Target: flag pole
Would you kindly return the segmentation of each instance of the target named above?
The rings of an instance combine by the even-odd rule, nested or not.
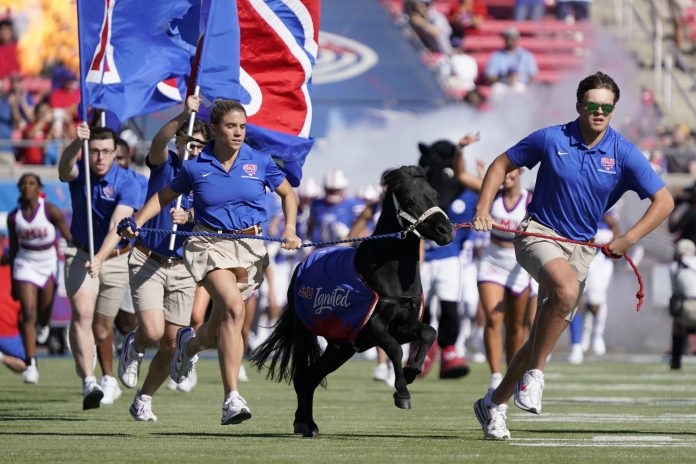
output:
[[[82,154],[83,166],[85,178],[85,188],[86,192],[88,237],[88,243],[90,259],[91,264],[94,260],[94,246],[93,229],[92,206],[91,171],[89,164],[89,140],[83,140]],[[85,82],[85,71],[82,61],[82,41],[78,40],[80,63],[80,116],[83,122],[87,123],[87,104]],[[76,4],[77,8],[77,16],[78,36],[83,38],[83,33],[80,18],[80,3],[87,0],[77,0]]]
[[[196,112],[192,110],[188,123],[187,134],[190,138],[193,134],[193,129],[195,121]],[[178,224],[173,224],[172,232],[173,232],[170,236],[169,246],[169,250],[172,251],[174,250],[176,236],[176,232],[178,228]],[[189,156],[189,142],[187,141],[185,148],[184,161],[188,160]],[[183,196],[179,195],[176,201],[176,209],[179,209],[181,207],[182,197]],[[200,87],[196,84],[193,95],[197,96],[199,95]]]

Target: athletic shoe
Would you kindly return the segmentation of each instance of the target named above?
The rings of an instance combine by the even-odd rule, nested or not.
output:
[[[238,375],[238,381],[241,382],[247,382],[250,380],[249,379],[246,372],[244,364],[242,364],[241,363],[240,368]]]
[[[424,360],[419,378],[424,378],[431,370],[439,351],[438,345],[436,340],[431,346],[428,351]]]
[[[542,371],[537,369],[526,371],[521,380],[517,383],[514,395],[514,403],[519,408],[535,414],[540,414],[542,407],[541,401],[544,384],[544,376]]]
[[[101,400],[104,395],[102,388],[97,384],[95,376],[89,376],[84,379],[83,384],[83,410],[99,408]]]
[[[177,385],[177,384],[170,380],[173,385],[174,385],[174,389],[182,392],[189,393],[193,390],[197,383],[197,376],[196,369],[194,364],[190,373],[181,383]]]
[[[236,392],[231,392],[223,404],[222,409],[221,425],[238,424],[252,417],[251,413],[244,399]]]
[[[178,385],[170,376],[169,379],[167,381],[166,388],[169,390],[174,391],[178,390]]]
[[[389,368],[386,362],[385,363],[381,363],[376,366],[373,370],[373,374],[372,379],[376,381],[380,381],[384,382],[387,378],[389,374]]]
[[[101,379],[100,385],[103,392],[103,396],[100,403],[108,405],[112,404],[122,395],[122,391],[118,385],[118,383],[114,377],[105,375]]]
[[[471,361],[477,364],[481,364],[486,363],[487,359],[485,353],[481,352],[477,352],[470,356]]]
[[[47,326],[38,325],[37,323],[36,328],[36,343],[38,344],[42,344],[42,345],[47,343],[50,333],[50,326],[46,325]]]
[[[139,374],[140,365],[145,354],[136,351],[133,345],[135,335],[135,331],[130,331],[127,335],[124,341],[122,349],[119,356],[118,373],[119,379],[124,386],[128,388],[133,388],[137,386]]]
[[[592,341],[592,349],[593,353],[597,356],[604,356],[606,353],[606,346],[603,338],[601,337],[594,337]]]
[[[506,425],[506,420],[507,404],[495,405],[486,400],[490,398],[490,394],[474,403],[474,411],[484,433],[484,437],[488,439],[504,440],[511,438],[510,433]]]
[[[32,362],[25,370],[23,373],[23,379],[24,383],[29,384],[37,384],[39,380],[39,372],[35,364]]]
[[[503,377],[502,373],[498,372],[491,374],[490,383],[489,389],[493,390],[497,389],[500,384],[502,381]]]
[[[393,366],[391,362],[388,362],[388,373],[386,378],[383,382],[388,386],[393,388],[395,384],[395,375]]]
[[[568,358],[568,363],[576,365],[583,363],[584,359],[583,349],[581,344],[576,343],[571,345],[571,349]]]
[[[468,375],[470,370],[467,364],[465,357],[458,355],[455,347],[452,345],[446,347],[442,347],[440,359],[440,371],[439,376],[442,379],[457,378]]]
[[[129,409],[130,415],[137,421],[148,421],[157,422],[157,416],[152,411],[152,396],[142,394],[138,390]]]
[[[176,340],[176,349],[170,364],[170,377],[178,384],[182,382],[184,378],[188,376],[198,359],[197,354],[190,358],[186,353],[186,348],[192,339],[195,338],[195,331],[189,327],[178,329]]]

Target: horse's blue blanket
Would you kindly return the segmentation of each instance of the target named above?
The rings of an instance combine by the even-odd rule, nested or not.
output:
[[[296,314],[308,330],[329,340],[345,340],[354,341],[361,330],[372,314],[378,300],[378,295],[368,287],[355,268],[354,259],[357,248],[339,247],[332,247],[317,250],[310,254],[300,263],[294,286],[294,299]]]

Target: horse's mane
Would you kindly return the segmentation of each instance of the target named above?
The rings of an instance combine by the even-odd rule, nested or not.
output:
[[[387,188],[393,192],[399,189],[404,182],[412,181],[419,178],[425,180],[426,180],[425,172],[421,167],[412,165],[408,166],[403,166],[397,169],[394,169],[388,172],[384,177]]]

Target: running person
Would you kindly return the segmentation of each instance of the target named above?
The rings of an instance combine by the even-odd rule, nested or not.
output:
[[[476,230],[491,230],[494,222],[490,214],[490,204],[508,172],[524,166],[530,169],[539,164],[534,196],[528,208],[529,215],[520,225],[520,230],[582,241],[592,240],[602,215],[627,191],[633,190],[642,198],[650,198],[652,202],[643,217],[627,231],[607,245],[608,252],[621,257],[639,240],[660,224],[672,211],[675,203],[665,185],[638,149],[609,126],[620,92],[614,80],[604,73],[598,72],[580,81],[576,94],[577,119],[566,124],[543,128],[531,134],[496,158],[487,171],[473,223]],[[522,409],[536,414],[540,413],[546,359],[576,311],[590,264],[597,250],[593,247],[566,243],[537,237],[518,235],[514,241],[516,256],[521,265],[540,283],[539,306],[528,340],[513,359],[500,385],[475,403],[474,409],[486,438],[505,439],[511,437],[506,425],[507,400],[514,394],[515,404]]]
[[[101,127],[90,130],[85,122],[77,127],[78,136],[63,152],[58,165],[60,180],[69,184],[73,214],[70,231],[73,239],[65,252],[65,285],[72,311],[69,333],[71,349],[75,362],[78,375],[83,380],[83,409],[98,408],[104,395],[104,389],[118,390],[118,384],[111,371],[112,367],[109,362],[103,366],[104,374],[99,385],[93,373],[93,362],[95,354],[95,341],[98,345],[111,333],[115,317],[119,309],[128,278],[127,254],[132,246],[115,235],[115,225],[123,218],[132,215],[140,200],[140,187],[133,176],[114,162],[117,136],[111,129]],[[94,262],[90,262],[87,216],[86,187],[86,172],[90,174],[91,185],[93,241],[95,254]],[[83,159],[77,162],[84,140],[88,140],[88,153],[83,155]],[[113,243],[118,244],[119,248],[114,250]]]
[[[170,185],[149,199],[142,211],[134,218],[138,227],[159,213],[163,207],[181,194],[194,191],[195,230],[216,233],[234,233],[242,235],[258,235],[263,232],[258,225],[265,220],[265,203],[266,187],[281,195],[285,221],[283,248],[297,249],[301,243],[295,232],[297,205],[295,193],[282,172],[268,154],[256,150],[244,143],[246,131],[246,111],[240,103],[229,100],[219,100],[211,111],[212,142],[207,145],[199,156],[185,163]],[[235,424],[251,418],[251,412],[238,390],[238,375],[243,355],[242,328],[245,310],[245,301],[260,285],[268,257],[263,241],[251,238],[234,240],[201,236],[189,238],[185,246],[184,261],[197,284],[205,286],[212,299],[213,307],[210,319],[196,331],[190,328],[179,329],[176,340],[176,351],[170,366],[170,375],[179,383],[186,377],[197,360],[197,353],[208,348],[217,347],[224,390],[221,425]],[[128,227],[123,234],[132,237],[137,235]]]
[[[169,375],[168,369],[175,348],[176,334],[180,328],[189,326],[196,284],[183,262],[183,235],[176,236],[173,250],[169,250],[170,234],[145,234],[137,239],[129,260],[130,286],[139,327],[126,336],[119,360],[118,376],[122,384],[128,388],[136,388],[139,380],[139,367],[147,347],[158,344],[158,350],[149,366],[147,374],[140,389],[136,392],[128,413],[137,421],[156,421],[157,417],[152,410],[152,397]],[[202,121],[195,121],[191,142],[184,132],[192,112],[199,111],[200,97],[192,95],[188,97],[183,112],[165,124],[154,137],[146,161],[151,170],[147,192],[147,196],[152,196],[167,186],[182,168],[183,160],[188,145],[191,156],[197,156],[209,137],[207,127]],[[174,220],[180,225],[178,230],[189,231],[193,230],[193,198],[187,193],[182,196],[181,208],[176,210],[176,200],[165,205],[159,213],[146,223],[146,227],[172,230]],[[176,135],[177,152],[169,151],[166,144]]]
[[[39,373],[36,360],[37,326],[48,328],[56,289],[56,281],[58,261],[56,246],[56,229],[68,241],[72,238],[65,218],[57,207],[43,198],[41,194],[42,184],[38,174],[26,173],[21,176],[17,184],[20,191],[19,206],[8,214],[7,224],[10,242],[9,257],[12,268],[12,280],[13,290],[20,302],[22,317],[21,330],[27,367],[23,374],[24,383],[35,384],[39,382]]]
[[[480,298],[486,318],[484,336],[487,358],[491,372],[490,388],[496,389],[502,379],[503,325],[505,326],[505,351],[508,364],[526,339],[525,318],[529,296],[530,276],[516,261],[513,243],[514,233],[492,229],[489,243],[480,260],[477,279]],[[510,228],[516,229],[527,214],[527,206],[531,199],[531,194],[520,186],[520,170],[516,169],[506,174],[502,189],[498,191],[491,205],[490,215],[495,223]]]

